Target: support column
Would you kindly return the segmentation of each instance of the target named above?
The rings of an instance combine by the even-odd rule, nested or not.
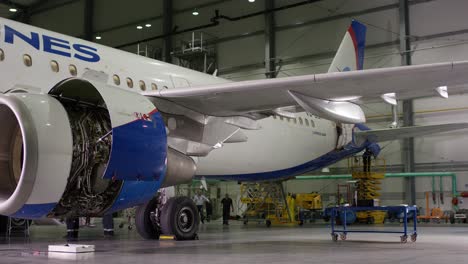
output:
[[[85,0],[84,11],[84,36],[85,40],[92,41],[93,41],[94,29],[93,25],[94,23],[94,7],[93,0]]]
[[[267,78],[276,78],[276,69],[275,56],[276,58],[275,49],[275,45],[276,41],[275,36],[275,16],[274,12],[267,12],[265,15],[265,69]],[[274,0],[266,0],[265,3],[265,9],[266,11],[274,9],[275,5]]]
[[[172,0],[163,0],[163,33],[165,36],[163,40],[163,45],[162,60],[169,63],[172,63],[172,58],[171,54],[172,48],[172,36],[168,34],[172,34],[173,22],[173,11]]]
[[[400,43],[401,65],[411,65],[412,63],[410,49],[411,51],[409,16],[409,5],[408,0],[399,0],[399,5]],[[404,140],[403,139],[402,152],[402,160],[405,172],[414,172],[415,168],[414,149],[414,138],[409,138]],[[411,205],[416,205],[416,186],[414,177],[410,177],[405,179],[405,189],[406,193],[405,198],[407,203]],[[412,100],[405,100],[403,103],[403,126],[414,126],[413,102]]]

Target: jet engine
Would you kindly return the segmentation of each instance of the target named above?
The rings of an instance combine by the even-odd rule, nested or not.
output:
[[[75,216],[96,216],[144,203],[151,199],[161,186],[170,186],[189,181],[194,176],[196,167],[193,159],[167,147],[166,128],[162,117],[153,104],[143,96],[110,86],[96,78],[91,80],[77,79],[69,79],[60,83],[47,94],[34,94],[22,92],[0,95],[0,118],[2,125],[0,132],[0,214],[24,218]]]

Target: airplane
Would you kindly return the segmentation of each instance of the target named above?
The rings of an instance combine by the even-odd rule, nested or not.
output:
[[[156,194],[158,189],[188,182],[195,177],[241,181],[279,180],[322,168],[367,149],[377,156],[381,148],[376,142],[467,128],[468,124],[460,123],[373,130],[364,125],[366,120],[361,105],[382,100],[394,106],[400,100],[437,95],[444,98],[448,97],[448,88],[461,91],[468,80],[468,61],[363,70],[366,26],[354,20],[348,29],[327,73],[272,79],[235,82],[9,20],[1,18],[0,23],[0,158],[0,214],[24,219],[57,218],[76,216],[100,216],[137,205],[136,224],[139,234],[146,239],[158,239],[161,234],[172,234],[179,240],[196,239],[199,217],[193,201],[187,197],[173,197],[163,204]]]

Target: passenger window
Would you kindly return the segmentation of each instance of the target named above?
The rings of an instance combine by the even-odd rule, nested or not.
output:
[[[309,121],[306,117],[305,119],[305,125],[308,126],[309,126]]]
[[[1,48],[0,51],[0,61],[3,61],[5,59],[5,55],[3,50]]]
[[[32,66],[32,59],[30,55],[26,54],[24,54],[23,57],[23,61],[25,65],[25,66],[29,67]]]
[[[156,84],[154,83],[151,84],[151,89],[153,90],[157,90],[158,88]]]
[[[298,119],[299,119],[299,124],[302,125],[303,125],[303,120],[300,116]]]
[[[277,119],[276,115],[272,115],[273,119]]]
[[[297,119],[295,118],[293,118],[293,123],[296,124],[297,124]]]
[[[115,85],[120,85],[121,81],[120,82],[120,77],[118,75],[114,74],[113,76],[113,80]]]
[[[69,71],[72,76],[77,76],[78,72],[77,73],[77,69],[75,65],[71,64],[70,66],[69,64]]]
[[[283,120],[283,116],[279,116],[280,120],[282,121]]]
[[[54,72],[59,72],[59,65],[57,61],[54,60],[53,59],[50,63],[51,70]]]
[[[127,77],[126,80],[128,88],[133,88],[133,80],[131,78]]]
[[[311,126],[315,128],[315,124],[313,120],[310,120],[311,124]]]
[[[146,89],[146,85],[144,81],[140,80],[139,83],[140,89],[143,91],[147,90]]]

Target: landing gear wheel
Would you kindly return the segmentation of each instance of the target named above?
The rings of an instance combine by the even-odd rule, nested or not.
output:
[[[407,240],[408,236],[406,235],[404,235],[400,237],[401,241],[401,243],[407,243]]]
[[[266,220],[265,225],[266,223],[266,227],[271,227],[271,221],[270,220]]]
[[[332,241],[337,242],[338,240],[338,234],[331,234],[332,238]]]
[[[133,228],[133,226],[129,225],[128,228],[128,230],[132,230]]]
[[[161,215],[160,219],[161,225],[161,229],[163,234],[173,234],[176,240],[193,240],[198,238],[197,233],[200,221],[198,212],[196,207],[194,203],[190,198],[186,197],[174,197],[169,199],[165,205],[161,209]]]
[[[135,218],[135,223],[137,231],[143,238],[148,239],[158,240],[160,236],[160,230],[154,218],[155,212],[158,206],[158,198],[153,198],[153,199],[144,204],[140,206],[136,209]],[[129,228],[130,230],[130,225]]]
[[[417,234],[412,234],[411,237],[410,236],[412,242],[416,242],[417,238]]]
[[[341,240],[346,240],[347,236],[346,234],[341,234],[340,236]]]

